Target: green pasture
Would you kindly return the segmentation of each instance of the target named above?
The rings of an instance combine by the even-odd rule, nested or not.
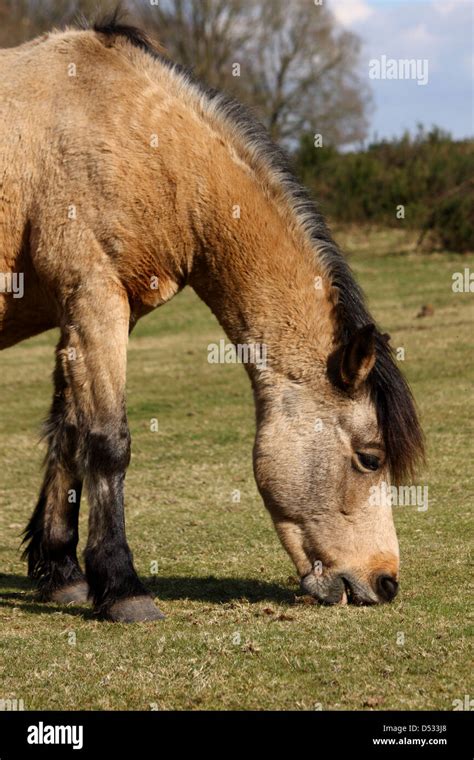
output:
[[[429,509],[420,513],[415,506],[394,508],[402,555],[401,590],[394,604],[372,608],[324,607],[302,603],[291,562],[281,548],[254,484],[251,462],[254,422],[251,389],[242,366],[208,364],[207,345],[223,337],[217,322],[190,289],[138,324],[129,344],[128,405],[134,452],[127,478],[127,532],[138,571],[146,580],[167,618],[163,623],[126,626],[96,621],[89,608],[37,603],[19,554],[20,534],[33,507],[39,486],[43,448],[37,434],[50,402],[55,333],[45,334],[0,354],[0,699],[22,699],[26,709],[258,709],[322,710],[331,709],[453,709],[453,701],[473,692],[468,633],[470,510],[473,500],[473,293],[452,293],[452,273],[474,267],[473,258],[451,254],[418,254],[403,232],[357,229],[340,231],[336,236],[346,250],[376,317],[395,345],[405,347],[404,369],[415,391],[428,441],[428,467],[419,480],[429,486]],[[82,505],[81,547],[86,536],[87,504]],[[421,306],[431,304],[434,314],[417,318]],[[158,431],[150,431],[152,420],[158,420]]]

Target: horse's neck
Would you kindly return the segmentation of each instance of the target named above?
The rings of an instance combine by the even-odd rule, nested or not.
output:
[[[194,225],[197,238],[197,250],[190,278],[190,284],[213,311],[233,343],[265,344],[269,363],[279,371],[292,376],[300,376],[313,371],[314,362],[326,358],[331,348],[333,337],[332,307],[329,287],[308,244],[298,240],[298,234],[290,232],[290,210],[288,219],[266,195],[254,176],[229,158],[227,167],[221,167],[217,179],[211,183],[212,204],[201,204],[198,199]]]

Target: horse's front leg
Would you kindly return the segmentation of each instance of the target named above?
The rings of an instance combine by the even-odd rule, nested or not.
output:
[[[130,309],[127,296],[116,283],[109,283],[107,290],[103,281],[101,285],[83,285],[68,306],[67,320],[64,328],[68,353],[67,372],[74,399],[79,429],[79,444],[78,457],[88,496],[90,511],[88,540],[85,551],[85,568],[91,596],[96,610],[106,619],[122,622],[134,622],[159,619],[163,616],[154,604],[148,592],[139,579],[133,565],[132,556],[126,539],[124,513],[124,480],[130,457],[130,438],[125,409],[126,359],[130,316]]]

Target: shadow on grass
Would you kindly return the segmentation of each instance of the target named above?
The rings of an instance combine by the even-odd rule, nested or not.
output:
[[[177,576],[165,577],[152,576],[143,580],[147,588],[161,601],[186,600],[209,602],[216,604],[226,603],[237,600],[253,603],[268,601],[286,604],[292,603],[294,599],[294,592],[277,584],[253,579],[237,578],[217,578],[213,576],[197,578],[181,577]],[[64,605],[40,602],[37,598],[34,584],[25,576],[0,574],[0,607],[11,609],[15,607],[33,614],[54,614],[59,612],[77,616],[81,614],[87,619],[97,619],[92,610],[79,605]]]
[[[294,592],[280,585],[250,578],[218,578],[214,576],[192,578],[188,577],[173,576],[167,577],[153,576],[143,580],[145,584],[156,597],[163,600],[176,600],[183,599],[216,603],[216,604],[229,602],[235,600],[243,600],[253,603],[267,601],[290,603],[294,600]]]
[[[36,593],[36,588],[30,579],[24,576],[0,574],[0,608],[12,609],[16,608],[32,614],[52,614],[63,613],[75,616],[81,615],[87,619],[97,619],[92,610],[78,605],[62,605],[54,603],[46,603],[39,600]]]

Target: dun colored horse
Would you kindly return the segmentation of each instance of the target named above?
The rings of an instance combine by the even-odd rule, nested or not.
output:
[[[163,617],[135,572],[125,532],[124,479],[130,456],[130,439],[124,400],[128,335],[138,320],[189,285],[212,310],[233,344],[265,347],[266,361],[246,363],[256,403],[255,478],[278,534],[298,570],[303,590],[325,603],[374,603],[391,600],[397,592],[399,567],[398,544],[389,503],[370,498],[382,484],[409,478],[424,446],[410,391],[392,356],[387,337],[376,328],[350,270],[308,195],[291,173],[285,156],[246,110],[222,94],[206,89],[149,42],[143,32],[123,24],[115,17],[93,28],[52,33],[0,54],[0,274],[0,350],[54,327],[60,330],[54,377],[54,399],[46,427],[47,455],[43,487],[25,534],[25,557],[43,599],[69,603],[90,597],[99,615],[114,621],[143,621]],[[83,483],[91,506],[84,575],[76,557],[79,505]]]

